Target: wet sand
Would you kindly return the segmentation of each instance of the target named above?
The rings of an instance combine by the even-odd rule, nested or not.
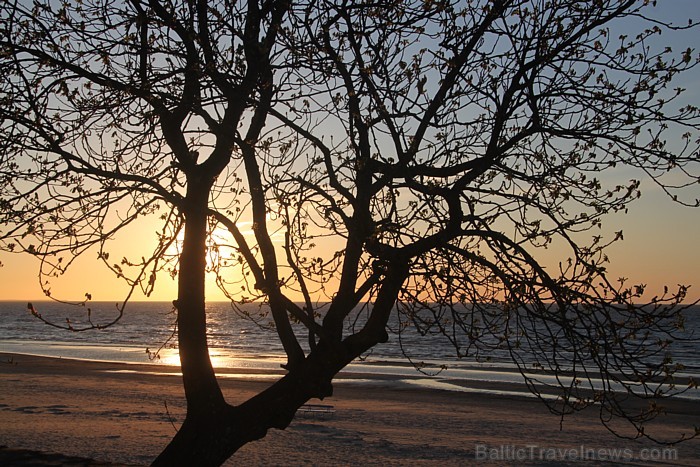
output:
[[[602,426],[594,409],[566,418],[560,428],[560,418],[550,414],[542,403],[531,398],[422,389],[393,384],[389,381],[337,383],[334,396],[321,403],[334,405],[334,415],[299,415],[286,431],[271,430],[267,437],[244,447],[226,465],[461,465],[479,463],[485,465],[583,465],[614,465],[615,455],[627,465],[697,465],[700,458],[700,440],[696,439],[668,448],[645,440],[619,439]],[[179,376],[172,374],[174,367],[81,361],[0,353],[0,465],[147,465],[170,440],[184,416],[184,396]],[[700,412],[696,402],[680,400],[668,405],[668,414],[652,427],[656,434],[670,439],[700,423]],[[243,377],[221,379],[222,388],[230,404],[242,402],[271,383]],[[240,368],[221,371],[240,374]]]

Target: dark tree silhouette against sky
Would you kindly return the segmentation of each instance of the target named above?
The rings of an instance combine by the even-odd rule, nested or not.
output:
[[[597,403],[604,424],[617,417],[628,421],[645,437],[644,423],[658,415],[658,401],[689,388],[673,374],[680,368],[666,349],[681,330],[685,287],[651,293],[606,275],[606,248],[624,235],[600,228],[606,215],[624,210],[639,196],[640,177],[652,178],[675,202],[698,206],[689,188],[698,183],[698,109],[673,81],[698,65],[697,51],[660,47],[658,36],[696,27],[683,18],[676,26],[655,20],[655,9],[637,1],[384,1],[360,3],[327,1],[85,0],[72,2],[6,1],[0,7],[0,209],[3,249],[37,255],[45,278],[64,273],[77,256],[89,251],[132,286],[149,293],[162,275],[177,277],[178,340],[188,417],[154,465],[219,465],[243,445],[291,422],[297,408],[312,398],[332,396],[332,378],[349,362],[388,339],[387,323],[393,313],[422,332],[444,334],[460,356],[487,356],[490,348],[508,349],[534,394],[554,391],[560,398],[544,400],[555,414],[567,414]],[[246,313],[237,303],[262,300],[287,355],[286,376],[239,407],[225,403],[209,359],[206,335],[205,276],[216,272],[218,284],[232,300],[232,312]],[[137,259],[110,255],[109,240],[145,220],[160,224],[152,252]],[[553,384],[539,380],[533,368],[558,375]],[[292,324],[301,323],[309,333],[299,336]]]

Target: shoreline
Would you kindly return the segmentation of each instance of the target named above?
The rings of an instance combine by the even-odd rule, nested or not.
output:
[[[580,465],[581,460],[594,461],[598,465],[611,465],[610,454],[631,456],[622,460],[631,465],[650,465],[641,459],[643,451],[662,454],[661,447],[646,440],[620,440],[602,426],[595,411],[587,410],[565,418],[560,431],[560,418],[549,414],[542,402],[521,396],[455,392],[394,384],[390,377],[384,384],[368,384],[361,378],[353,384],[334,383],[334,396],[321,402],[335,406],[333,417],[298,416],[285,431],[271,430],[265,439],[244,446],[226,465],[329,465],[367,464],[372,465],[461,465],[478,461],[488,465]],[[0,445],[15,450],[55,453],[123,465],[147,465],[167,443],[184,417],[184,397],[180,377],[170,374],[171,366],[95,362],[0,353]],[[681,428],[700,424],[696,403],[679,399],[669,404],[667,415],[652,426],[663,436],[680,433]],[[238,371],[236,378],[220,378],[221,388],[230,404],[240,403],[264,389],[271,382],[248,378]],[[700,457],[700,440],[694,439],[675,446],[675,459],[660,459],[655,465],[695,465]],[[154,372],[123,372],[132,369]],[[595,459],[585,457],[590,450]]]
[[[516,367],[498,362],[474,362],[464,361],[441,368],[441,362],[426,361],[421,368],[426,372],[418,371],[409,361],[388,359],[376,360],[369,359],[349,364],[334,379],[334,385],[362,385],[376,387],[398,387],[431,390],[441,390],[462,393],[522,397],[538,399],[528,388]],[[73,343],[61,341],[43,342],[16,340],[5,340],[0,347],[0,353],[4,353],[46,358],[125,365],[119,372],[124,373],[182,376],[179,372],[179,358],[175,349],[168,349],[161,360],[149,360],[140,346],[117,346]],[[210,353],[216,374],[221,379],[249,379],[271,383],[287,372],[281,368],[284,360],[277,355],[238,356],[225,349],[211,348]],[[559,397],[556,389],[545,386],[546,384],[558,385],[556,377],[548,372],[536,371],[525,371],[529,375],[542,382],[540,398],[555,400]],[[675,396],[675,399],[700,402],[700,390],[691,390]],[[700,375],[678,373],[677,386],[687,386],[690,379],[698,380]],[[563,373],[559,377],[568,378],[567,374]]]

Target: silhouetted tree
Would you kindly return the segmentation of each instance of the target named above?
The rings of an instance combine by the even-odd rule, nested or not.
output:
[[[63,273],[77,255],[98,248],[98,257],[133,287],[150,294],[160,273],[178,276],[177,327],[188,417],[155,465],[219,465],[245,443],[263,437],[269,428],[286,428],[303,402],[332,395],[332,378],[349,362],[388,339],[387,324],[392,313],[421,332],[442,334],[453,343],[458,355],[481,357],[494,348],[507,349],[534,394],[554,393],[558,399],[542,399],[559,415],[599,403],[603,422],[622,416],[639,430],[659,412],[657,402],[689,387],[673,375],[680,368],[667,353],[668,342],[681,330],[684,288],[642,301],[644,286],[619,285],[605,277],[606,247],[623,236],[599,230],[604,215],[622,210],[639,195],[639,180],[621,183],[607,174],[625,166],[648,176],[680,203],[699,204],[679,197],[678,189],[697,182],[699,109],[682,100],[683,89],[673,88],[674,77],[699,63],[693,51],[659,47],[654,35],[695,25],[672,26],[654,19],[654,10],[637,1],[383,1],[364,3],[321,1],[91,0],[56,2],[40,0],[5,2],[0,8],[0,155],[2,236],[5,248],[39,256],[45,277]],[[219,287],[236,303],[263,300],[287,355],[286,376],[238,407],[225,403],[206,349],[205,273],[215,271]],[[154,253],[139,260],[110,258],[107,241],[144,217],[161,221]],[[295,334],[294,321],[307,328],[306,344]],[[547,248],[564,253],[552,262]],[[253,238],[241,230],[250,221]],[[547,369],[557,378],[541,377]]]

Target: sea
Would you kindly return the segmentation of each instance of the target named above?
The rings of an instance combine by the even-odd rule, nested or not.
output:
[[[96,361],[120,362],[130,364],[170,365],[177,373],[179,361],[175,335],[176,321],[172,304],[168,302],[129,302],[119,320],[111,327],[77,332],[55,328],[41,321],[29,311],[27,302],[0,301],[0,352]],[[534,397],[524,382],[522,370],[515,365],[506,351],[496,351],[478,358],[456,356],[454,347],[441,335],[423,335],[408,327],[400,335],[390,332],[388,342],[377,346],[370,352],[352,363],[334,380],[334,384],[348,384],[410,386],[427,389]],[[267,320],[264,305],[256,304],[243,305],[242,312],[235,311],[229,302],[212,302],[207,304],[208,338],[212,362],[222,377],[270,380],[278,379],[281,365],[285,360],[283,349]],[[83,307],[48,301],[31,303],[35,310],[47,321],[76,329],[94,324],[104,324],[119,316],[119,304],[112,302],[91,302]],[[700,305],[686,308],[685,339],[671,345],[674,361],[682,363],[684,367],[677,375],[684,379],[700,381]],[[700,389],[692,389],[678,396],[687,399],[700,400]],[[544,383],[557,381],[555,376],[537,372],[537,379]],[[540,397],[556,397],[545,392]],[[241,373],[236,373],[235,369],[246,369]]]

